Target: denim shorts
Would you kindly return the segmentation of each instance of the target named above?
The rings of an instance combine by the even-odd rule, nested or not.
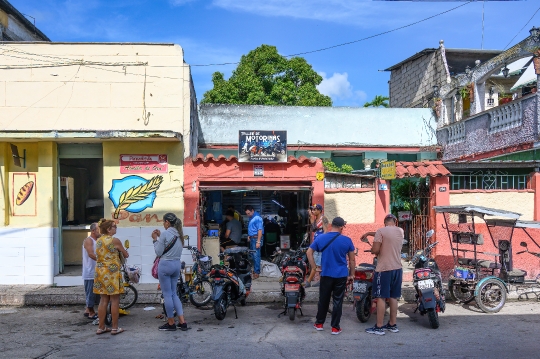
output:
[[[320,252],[314,251],[313,255],[314,257],[315,264],[320,267],[321,265],[322,252]]]
[[[100,303],[100,295],[98,294],[94,294],[93,290],[94,280],[84,280],[85,294],[86,302],[86,306],[87,308],[91,308]]]
[[[380,272],[375,272],[373,282],[372,296],[375,298],[395,298],[397,299],[401,297],[402,276],[403,270],[401,269],[397,269],[395,270],[386,271]]]

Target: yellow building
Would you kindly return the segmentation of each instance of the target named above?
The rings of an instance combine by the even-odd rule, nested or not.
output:
[[[117,238],[130,240],[130,264],[142,268],[142,282],[153,282],[150,272],[154,257],[150,234],[153,229],[162,227],[161,217],[167,212],[173,212],[183,219],[183,159],[191,154],[190,148],[183,148],[183,136],[191,136],[190,125],[195,122],[196,102],[189,66],[184,61],[181,46],[171,44],[24,43],[5,43],[0,58],[0,175],[2,187],[0,202],[3,219],[0,223],[0,284],[46,284],[69,285],[82,284],[80,269],[83,241],[88,235],[89,225],[102,217],[116,219],[118,223]]]

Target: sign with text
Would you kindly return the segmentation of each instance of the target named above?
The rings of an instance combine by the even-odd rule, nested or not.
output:
[[[396,178],[396,170],[395,161],[383,161],[385,162],[381,162],[381,165],[380,178],[386,180],[392,180]]]
[[[287,131],[245,131],[239,131],[239,145],[238,149],[239,153],[238,158],[240,162],[287,162]]]
[[[254,176],[257,177],[263,177],[264,175],[264,166],[262,165],[254,165]]]
[[[142,173],[146,173],[150,174],[155,173],[168,173],[168,159],[166,154],[124,154],[120,156],[120,173],[125,174]]]

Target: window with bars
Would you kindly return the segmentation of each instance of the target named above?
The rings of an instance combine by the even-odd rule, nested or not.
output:
[[[497,170],[488,170],[484,171],[480,171],[457,173],[453,173],[450,180],[452,190],[520,190],[527,189],[527,186],[529,175],[525,174],[509,174],[505,172]]]

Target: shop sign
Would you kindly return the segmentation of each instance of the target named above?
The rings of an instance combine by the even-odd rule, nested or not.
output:
[[[287,162],[287,131],[249,131],[239,131],[238,154],[239,162]]]
[[[381,162],[381,165],[380,178],[386,180],[392,180],[396,178],[396,168],[395,161],[383,161],[385,162]]]
[[[378,187],[379,191],[387,191],[388,189],[387,184],[379,184]]]
[[[263,177],[264,175],[264,166],[262,165],[254,165],[254,176],[257,177]]]
[[[166,154],[124,154],[120,156],[120,173],[124,174],[145,173],[149,174],[156,173],[168,173],[168,158]]]

